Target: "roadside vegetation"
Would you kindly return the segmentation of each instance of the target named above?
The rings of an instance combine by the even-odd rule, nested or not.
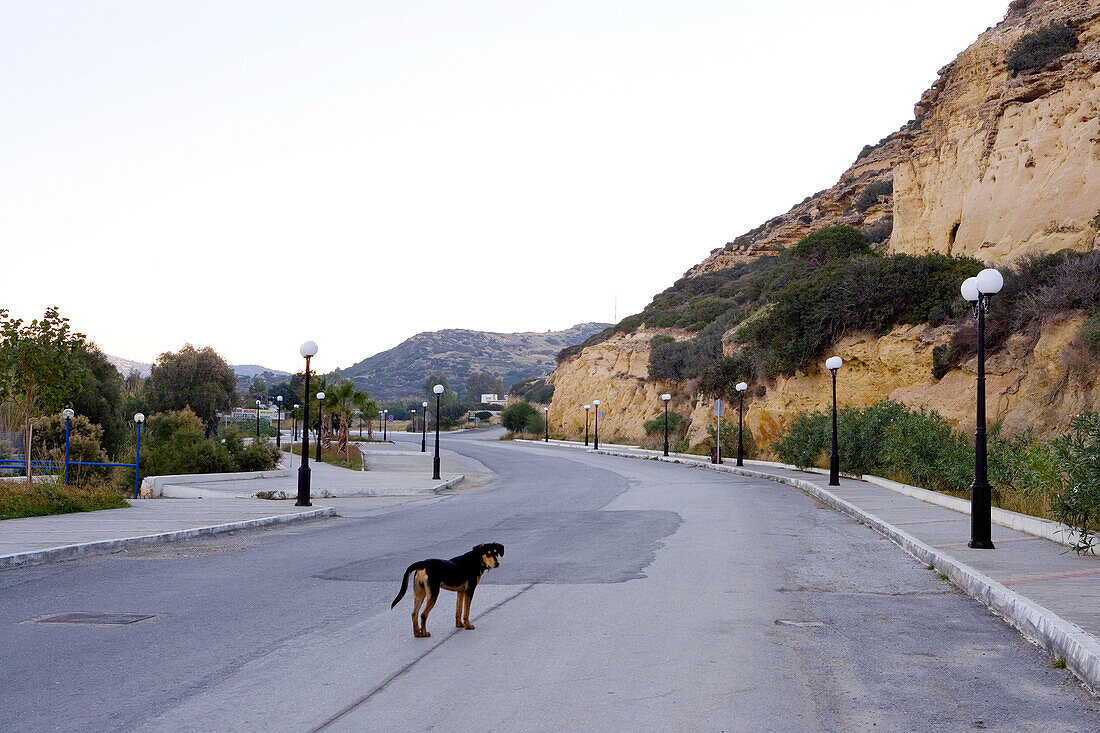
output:
[[[994,426],[988,439],[988,468],[994,506],[1060,522],[1080,531],[1080,539],[1074,549],[1081,552],[1094,544],[1096,531],[1100,531],[1100,412],[1076,416],[1068,433],[1048,442],[1027,435],[1005,436]],[[952,428],[940,414],[923,408],[915,411],[889,399],[863,409],[843,408],[838,411],[838,446],[841,470],[854,475],[870,474],[935,491],[968,498],[973,475],[974,455],[966,434]],[[801,467],[826,467],[831,447],[831,418],[828,410],[800,414],[772,449],[780,460]]]
[[[4,481],[0,489],[0,520],[74,512],[93,511],[128,507],[124,492],[103,479],[87,479],[79,483],[72,482],[66,487],[58,477],[51,477],[50,480],[30,483]]]

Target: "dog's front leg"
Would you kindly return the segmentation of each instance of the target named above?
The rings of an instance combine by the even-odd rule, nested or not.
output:
[[[475,628],[469,621],[470,606],[475,586],[470,588],[467,592],[461,595],[460,603],[463,605],[463,620],[461,624],[457,623],[458,620],[456,616],[456,625],[459,625],[468,630],[472,630]]]
[[[455,616],[455,623],[456,627],[461,628],[463,627],[462,615],[465,603],[466,593],[463,591],[457,591],[457,596]]]

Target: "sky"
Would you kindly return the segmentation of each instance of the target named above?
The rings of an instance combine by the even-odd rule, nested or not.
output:
[[[229,361],[300,372],[299,344],[312,339],[320,347],[312,365],[323,372],[350,365],[423,331],[458,328],[503,332],[557,330],[588,321],[612,322],[638,311],[709,252],[835,182],[863,148],[902,126],[941,68],[1004,16],[1009,0],[924,0],[920,4],[861,0],[574,0],[148,1],[2,0],[0,18],[0,307],[29,320],[53,305],[106,353],[146,363],[187,343],[213,347]]]

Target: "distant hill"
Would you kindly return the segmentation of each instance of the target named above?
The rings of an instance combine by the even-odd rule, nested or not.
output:
[[[128,377],[132,372],[137,371],[140,376],[144,378],[149,377],[151,372],[151,364],[129,360],[121,357],[104,354],[108,362],[114,366],[124,378]]]
[[[289,377],[290,373],[257,365],[247,364],[249,365],[230,365],[230,367],[239,377],[254,377],[258,375],[270,374],[279,377]]]
[[[417,334],[392,349],[377,354],[337,372],[338,377],[351,378],[359,389],[366,389],[374,399],[388,400],[422,396],[422,382],[431,374],[444,373],[452,389],[460,393],[464,392],[465,380],[474,373],[487,372],[501,379],[506,389],[515,382],[548,374],[554,367],[556,354],[566,347],[574,345],[607,328],[609,324],[585,322],[562,331],[544,332],[498,333],[453,329]]]

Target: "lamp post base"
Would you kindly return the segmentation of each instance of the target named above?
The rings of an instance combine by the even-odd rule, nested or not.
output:
[[[969,548],[976,549],[995,549],[995,547],[991,540],[970,540],[967,545]]]
[[[440,471],[440,459],[438,455],[433,457],[433,480],[441,480]]]
[[[297,500],[295,506],[312,506],[310,499],[310,492],[311,470],[308,466],[301,466],[298,472],[298,491]]]

